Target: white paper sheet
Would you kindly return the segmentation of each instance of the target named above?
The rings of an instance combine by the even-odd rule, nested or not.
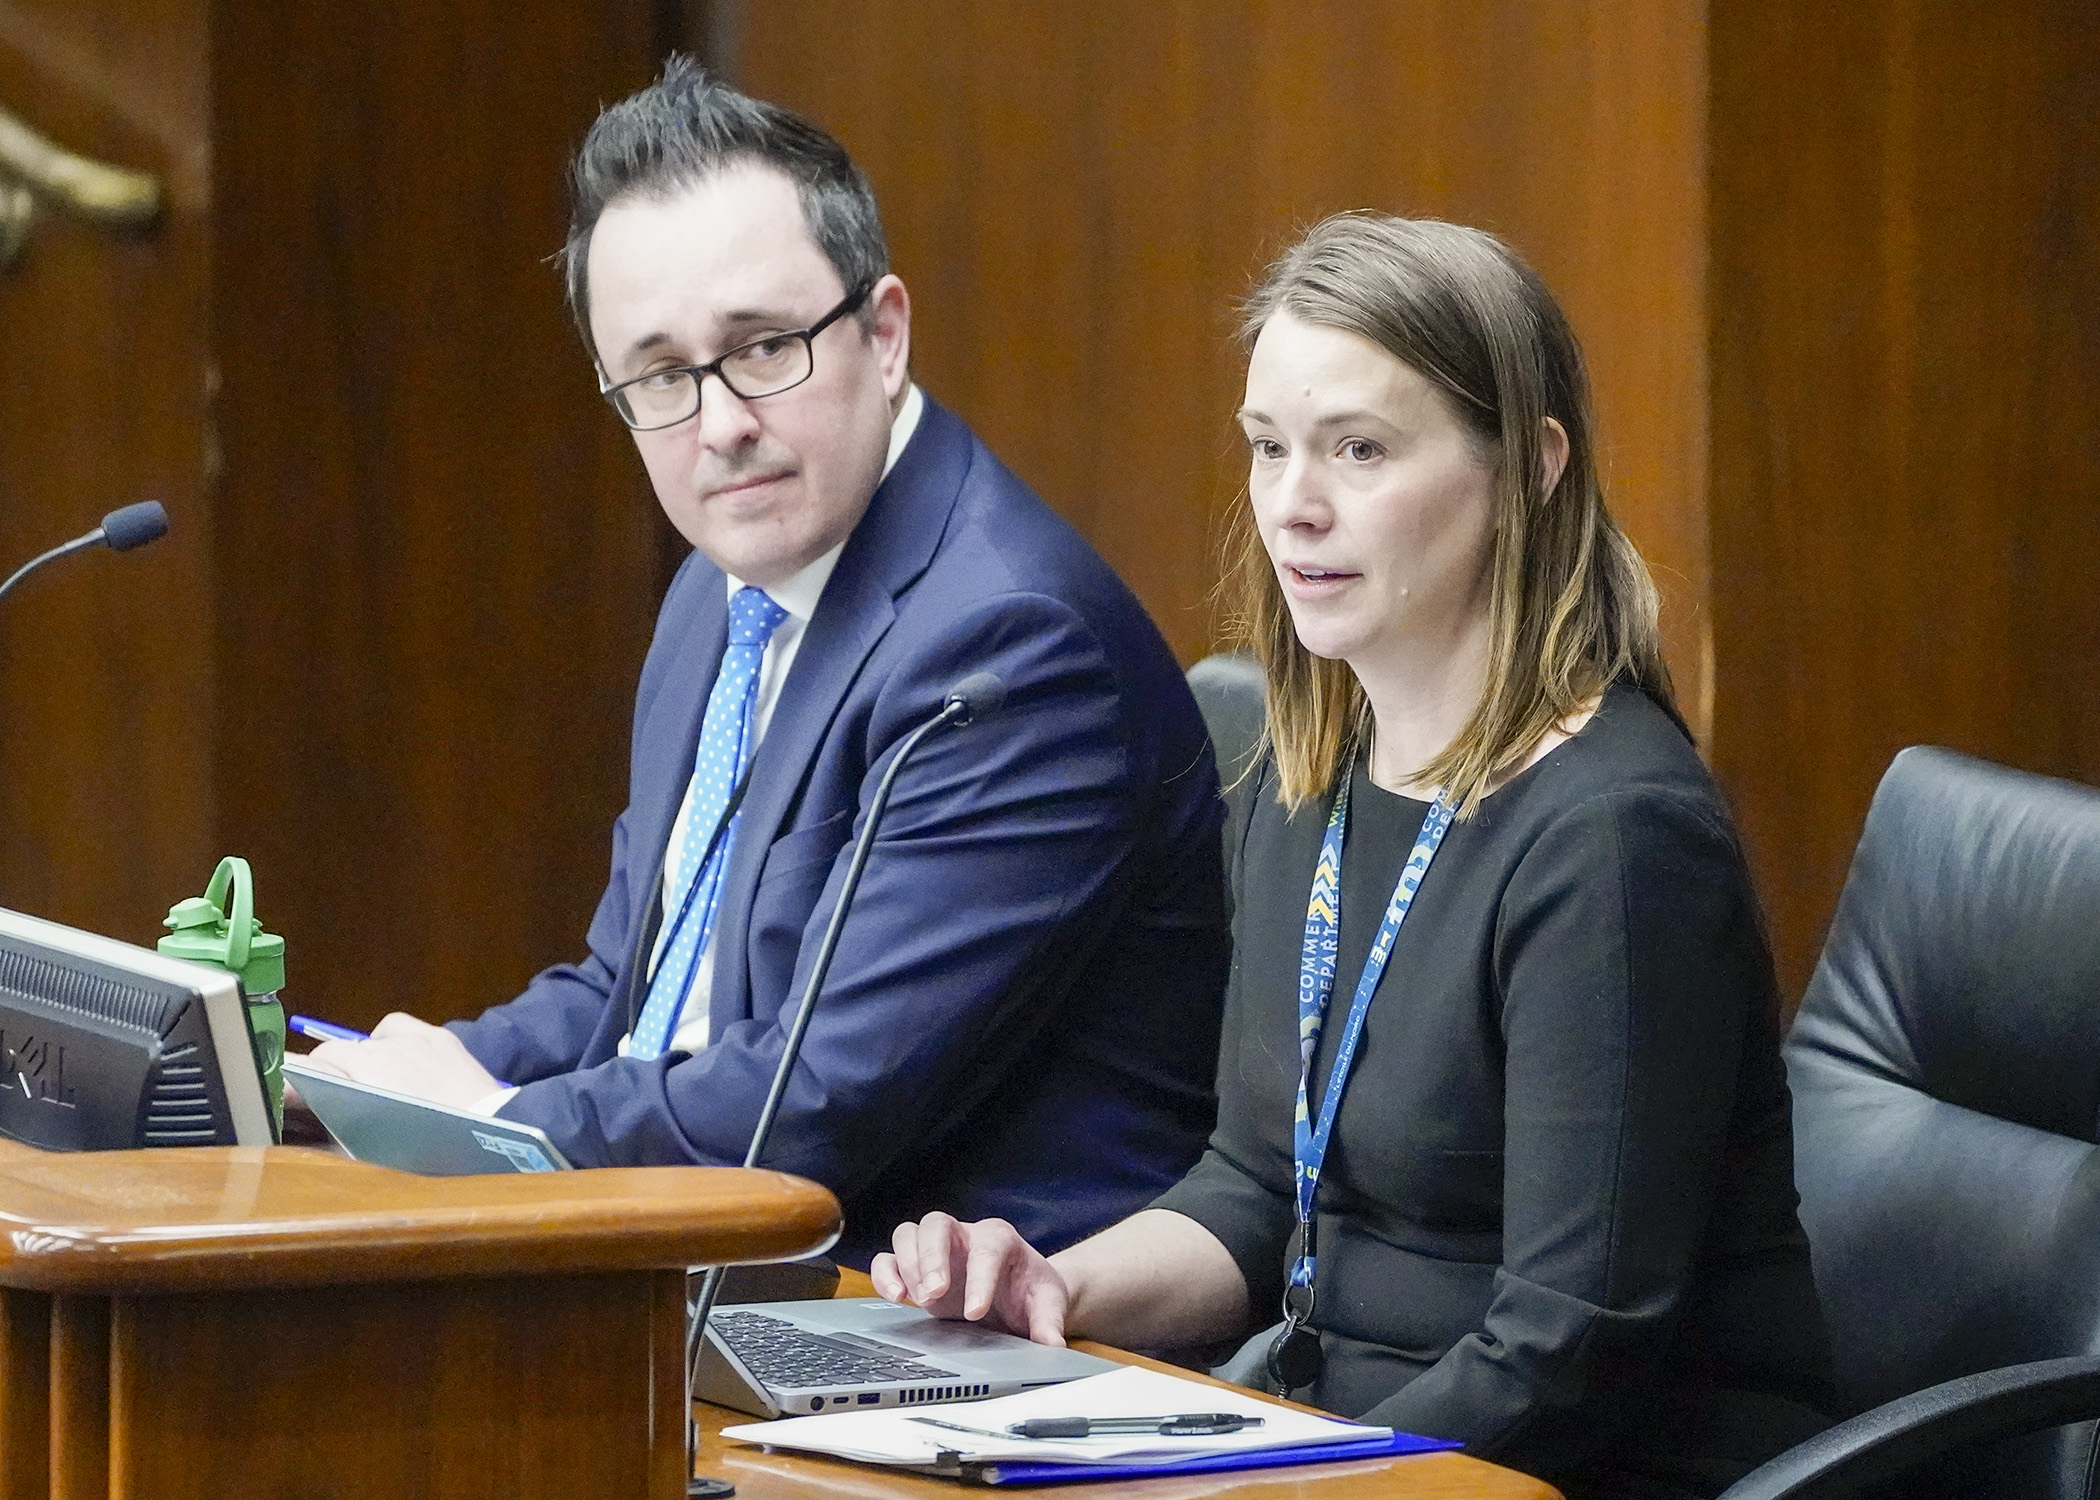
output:
[[[1197,1456],[1390,1437],[1390,1430],[1316,1416],[1270,1402],[1253,1392],[1201,1383],[1134,1366],[1007,1397],[988,1400],[805,1416],[724,1428],[726,1438],[879,1464],[933,1466],[946,1451],[963,1463],[1016,1460],[1086,1464],[1166,1463]],[[1227,1412],[1264,1418],[1262,1425],[1229,1434],[1177,1437],[1146,1433],[1036,1440],[953,1431],[912,1419],[930,1417],[995,1434],[1024,1419],[1059,1416],[1116,1417],[1173,1415],[1199,1412]]]

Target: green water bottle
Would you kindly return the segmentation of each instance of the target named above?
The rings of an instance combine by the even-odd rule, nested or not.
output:
[[[230,856],[221,860],[203,896],[185,899],[172,907],[164,923],[172,932],[157,943],[160,954],[213,965],[235,974],[240,981],[265,1093],[271,1109],[274,1139],[282,1140],[284,1086],[282,1064],[285,1052],[286,1020],[279,996],[285,977],[283,937],[265,932],[253,913],[252,875],[246,859]]]

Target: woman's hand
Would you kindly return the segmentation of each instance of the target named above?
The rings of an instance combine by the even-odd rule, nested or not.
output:
[[[936,1211],[917,1223],[900,1224],[893,1233],[894,1252],[877,1255],[870,1269],[877,1293],[891,1302],[912,1302],[938,1318],[968,1320],[1052,1346],[1065,1345],[1064,1325],[1071,1292],[1063,1276],[1007,1222],[997,1218],[965,1224]]]
[[[1244,1336],[1247,1317],[1247,1286],[1225,1245],[1199,1223],[1171,1210],[1146,1209],[1047,1260],[1002,1219],[964,1224],[939,1211],[896,1228],[893,1252],[877,1256],[870,1270],[878,1293],[892,1302],[912,1301],[937,1317],[972,1321],[1058,1347],[1071,1335],[1138,1349],[1167,1348]]]

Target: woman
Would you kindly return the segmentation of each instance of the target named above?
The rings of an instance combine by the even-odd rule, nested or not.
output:
[[[1235,1364],[1340,1414],[1447,1438],[1584,1495],[1704,1495],[1822,1426],[1828,1363],[1792,1190],[1788,1099],[1777,1051],[1777,998],[1756,904],[1728,815],[1672,704],[1647,570],[1601,504],[1580,353],[1538,278],[1490,235],[1441,223],[1347,214],[1322,223],[1269,270],[1246,310],[1248,493],[1229,590],[1268,679],[1267,736],[1229,835],[1237,902],[1216,1130],[1205,1158],[1150,1209],[1046,1261],[999,1222],[905,1224],[873,1271],[882,1295],[1059,1342],[1070,1334],[1152,1349],[1254,1337]]]

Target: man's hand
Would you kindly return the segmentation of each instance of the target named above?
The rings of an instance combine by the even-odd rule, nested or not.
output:
[[[1049,1345],[1062,1347],[1069,1289],[1062,1275],[1005,1220],[991,1219],[963,1225],[946,1213],[934,1212],[918,1223],[900,1224],[893,1233],[894,1252],[877,1255],[870,1269],[877,1293],[891,1302],[910,1301],[939,1318],[975,1321]]]
[[[477,1062],[454,1033],[399,1012],[384,1016],[366,1042],[326,1041],[304,1056],[307,1063],[322,1071],[415,1097],[460,1108],[471,1108],[504,1087]]]

